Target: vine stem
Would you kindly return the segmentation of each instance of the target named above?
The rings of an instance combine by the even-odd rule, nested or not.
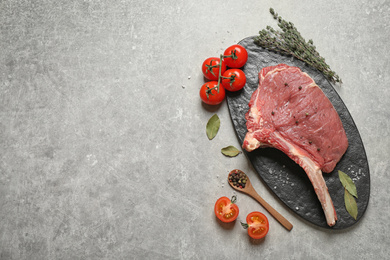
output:
[[[222,67],[223,58],[230,57],[232,57],[232,59],[237,59],[237,55],[236,55],[235,51],[230,55],[225,55],[221,54],[220,56],[219,69],[218,78],[218,82],[217,86],[206,90],[206,92],[212,93],[210,92],[214,89],[217,89],[217,93],[219,93],[219,91],[221,83],[221,79],[224,78],[230,78],[232,81],[233,82],[235,78],[236,77],[224,77],[221,75],[221,71]]]
[[[219,91],[221,80],[222,74],[221,76],[222,63],[223,55],[221,54],[220,56],[219,69],[218,83],[217,86],[217,93],[219,93]]]
[[[220,86],[221,82],[222,75],[221,74],[222,64],[222,60],[224,56],[221,53],[220,58],[219,67],[218,78],[218,82],[217,86],[206,90],[206,92],[212,93],[210,92],[214,89],[217,89],[217,93],[219,93]]]

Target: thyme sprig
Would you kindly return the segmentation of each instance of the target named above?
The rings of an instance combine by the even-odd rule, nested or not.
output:
[[[275,12],[273,8],[270,8],[270,12],[274,19],[278,21],[278,26],[283,31],[278,31],[269,26],[259,32],[259,36],[255,37],[254,42],[261,47],[284,54],[291,55],[319,70],[333,83],[337,82],[342,83],[341,79],[335,72],[331,70],[328,64],[326,63],[324,58],[320,56],[314,45],[312,40],[306,41],[297,30],[293,23],[285,21],[282,17]]]

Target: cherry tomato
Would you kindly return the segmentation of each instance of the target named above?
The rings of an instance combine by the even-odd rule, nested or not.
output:
[[[203,74],[207,79],[212,80],[218,80],[219,75],[220,63],[220,58],[214,57],[210,57],[205,60],[202,65],[202,70]],[[225,62],[223,61],[222,60],[221,69],[221,75],[225,72],[226,68]]]
[[[226,90],[231,91],[237,91],[243,88],[246,82],[246,78],[245,74],[242,70],[238,69],[230,69],[226,71],[225,72],[222,77],[222,84]]]
[[[269,223],[267,218],[263,213],[259,212],[252,212],[247,215],[246,220],[247,223],[241,223],[244,228],[248,229],[248,234],[251,238],[256,239],[260,239],[264,237],[265,237],[269,230]]]
[[[244,66],[247,61],[248,57],[248,55],[247,50],[242,46],[237,44],[229,47],[225,50],[223,57],[224,57],[224,61],[226,65],[227,66],[231,68],[240,68]]]
[[[233,222],[237,217],[239,213],[239,209],[237,205],[235,204],[236,198],[236,196],[233,196],[231,200],[230,199],[226,197],[222,197],[217,200],[215,204],[214,211],[217,218],[226,223]]]
[[[217,81],[211,81],[202,85],[201,89],[200,90],[200,97],[203,102],[210,105],[215,105],[219,104],[224,100],[225,96],[225,90],[221,84],[219,87],[219,93],[217,89],[218,83]]]

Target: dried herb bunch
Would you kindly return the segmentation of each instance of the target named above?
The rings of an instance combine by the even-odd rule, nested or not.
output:
[[[303,61],[322,72],[330,81],[334,83],[337,82],[342,83],[341,79],[335,72],[331,70],[328,64],[326,64],[325,59],[317,52],[312,40],[306,42],[292,22],[285,21],[282,17],[275,12],[273,8],[270,8],[270,13],[273,15],[274,19],[278,21],[278,25],[282,31],[278,31],[269,26],[259,32],[259,36],[255,37],[254,42],[261,47],[284,54],[291,55]]]

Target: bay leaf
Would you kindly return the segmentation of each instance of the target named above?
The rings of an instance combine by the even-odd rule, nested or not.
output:
[[[238,154],[242,152],[240,151],[235,147],[233,146],[228,146],[221,149],[222,154],[223,154],[230,157],[234,157],[238,155]]]
[[[208,121],[206,127],[206,133],[209,139],[210,140],[211,140],[215,137],[219,130],[220,126],[220,120],[217,114],[214,114]]]
[[[357,204],[354,197],[353,197],[347,189],[345,189],[344,199],[345,201],[345,206],[349,214],[356,220],[357,218],[358,211]]]
[[[349,193],[355,197],[358,198],[357,193],[356,187],[353,181],[348,175],[343,172],[339,170],[338,172],[339,174],[339,178],[342,184],[346,190],[348,190]]]

